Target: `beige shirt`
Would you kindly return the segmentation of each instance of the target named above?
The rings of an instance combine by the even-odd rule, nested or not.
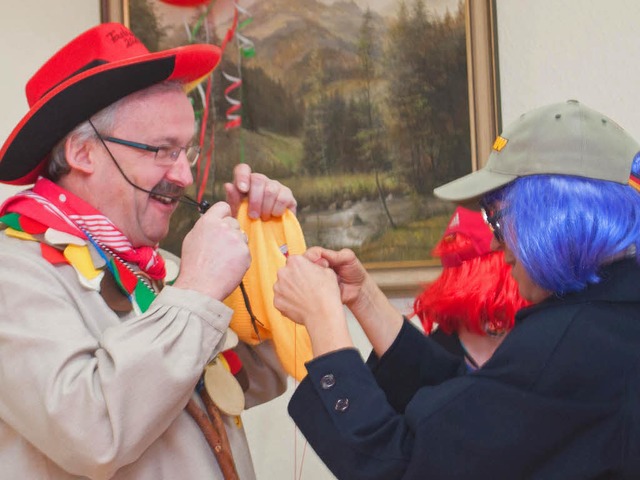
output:
[[[0,232],[0,479],[70,479],[74,478],[151,480],[168,479],[222,479],[221,472],[199,428],[184,410],[204,367],[221,346],[232,311],[223,304],[197,292],[166,287],[143,315],[120,317],[107,306],[98,292],[81,286],[75,270],[69,266],[53,266],[41,257],[39,243],[8,238]],[[251,388],[246,394],[248,408],[284,392],[285,378],[268,341],[255,348],[241,344],[236,348],[251,378]],[[240,478],[244,480],[255,478],[244,432],[238,419],[224,418]]]

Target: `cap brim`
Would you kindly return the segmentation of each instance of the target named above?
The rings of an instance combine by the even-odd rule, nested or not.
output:
[[[212,45],[190,45],[101,65],[74,76],[57,86],[36,102],[11,133],[0,151],[0,182],[18,185],[33,183],[45,167],[48,155],[54,146],[76,126],[119,99],[157,83],[168,80],[175,80],[188,85],[207,76],[220,61],[220,49]]]
[[[434,195],[441,199],[454,202],[469,202],[478,199],[485,194],[491,191],[499,188],[516,179],[518,176],[501,174],[489,171],[485,168],[472,173],[443,185],[434,190]]]

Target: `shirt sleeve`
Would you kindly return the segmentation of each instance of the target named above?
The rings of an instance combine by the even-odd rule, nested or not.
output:
[[[120,467],[134,461],[161,435],[183,410],[204,367],[216,350],[230,319],[231,310],[222,304],[197,292],[168,287],[162,291],[144,314],[122,320],[104,305],[98,292],[80,288],[70,267],[55,267],[38,257],[5,252],[0,254],[0,352],[0,418],[61,467],[72,474],[107,479]]]

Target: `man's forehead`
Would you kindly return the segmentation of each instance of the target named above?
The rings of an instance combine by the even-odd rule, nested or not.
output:
[[[140,96],[130,96],[122,100],[115,111],[114,119],[116,126],[120,125],[120,129],[124,128],[135,127],[143,128],[164,135],[183,136],[183,131],[188,129],[191,135],[195,134],[196,122],[192,104],[184,93],[163,91]],[[180,132],[175,130],[178,125]],[[166,129],[166,133],[161,132]]]

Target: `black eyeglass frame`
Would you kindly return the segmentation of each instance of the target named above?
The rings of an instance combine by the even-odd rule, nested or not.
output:
[[[494,236],[498,242],[503,243],[504,241],[504,235],[502,226],[500,222],[503,216],[503,210],[496,210],[492,208],[485,202],[481,200],[481,212],[484,220],[491,230]]]
[[[200,152],[200,148],[196,145],[192,145],[184,147],[168,145],[154,146],[138,142],[131,141],[109,136],[103,136],[96,132],[100,138],[106,141],[129,147],[154,153],[155,154],[154,158],[157,162],[158,154],[162,149],[167,150],[167,158],[172,161],[166,163],[166,166],[173,165],[179,157],[180,153],[184,150],[190,167],[194,167],[196,165]],[[190,159],[191,151],[196,151],[194,159]]]

